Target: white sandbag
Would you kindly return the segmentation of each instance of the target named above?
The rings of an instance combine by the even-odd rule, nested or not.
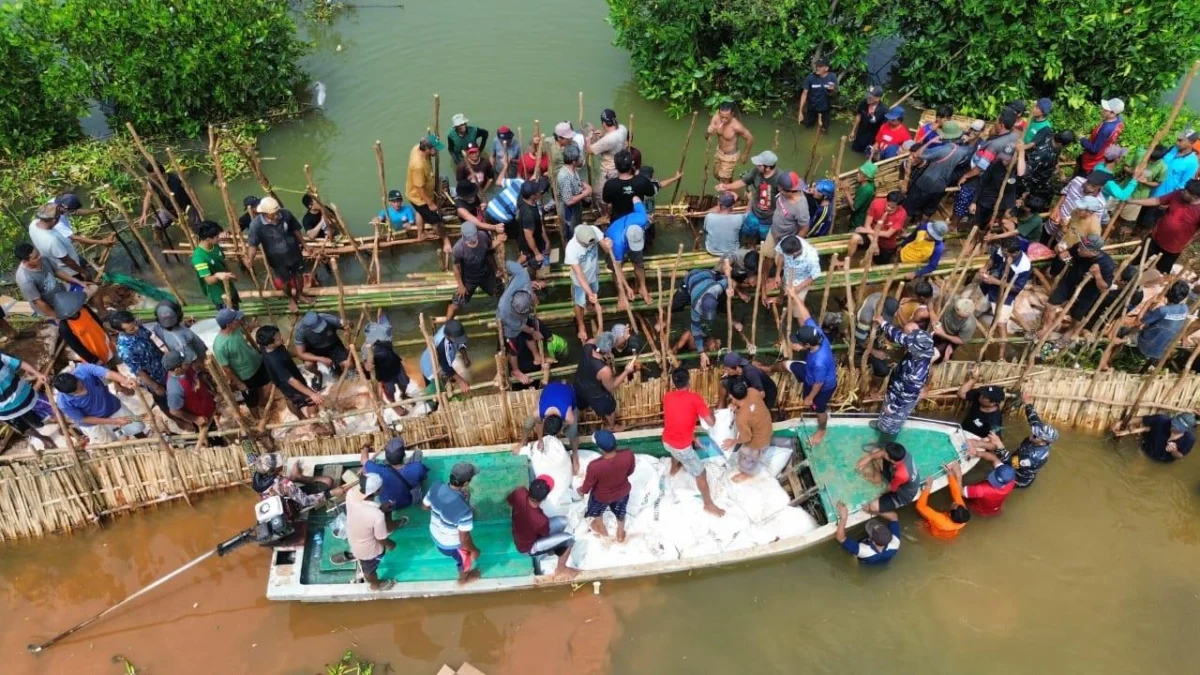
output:
[[[776,539],[785,539],[802,536],[816,530],[819,526],[813,516],[800,507],[787,507],[760,525],[762,529],[773,534]]]
[[[713,440],[717,448],[721,448],[723,444],[726,440],[734,439],[737,435],[734,410],[723,408],[714,411],[714,423],[712,427],[708,432],[709,437]]]
[[[644,455],[635,455],[635,468],[629,479],[631,484],[630,499],[627,508],[627,513],[636,516],[646,509],[652,507],[654,502],[662,495],[662,479],[666,471],[662,459]]]
[[[530,458],[533,475],[547,475],[553,479],[554,486],[542,505],[542,510],[550,517],[566,515],[566,511],[572,500],[572,471],[570,455],[560,440],[552,436],[546,436],[540,445],[536,442],[527,444],[520,449],[519,453]]]
[[[792,448],[788,447],[774,446],[770,446],[763,453],[761,459],[763,470],[768,476],[778,478],[787,466],[789,460],[792,454]]]

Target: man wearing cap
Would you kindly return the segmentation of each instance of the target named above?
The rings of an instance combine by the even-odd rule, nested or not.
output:
[[[225,255],[219,244],[223,228],[215,222],[206,220],[198,223],[196,229],[198,244],[192,253],[192,264],[202,291],[213,305],[219,309],[225,307],[227,299],[225,282],[229,282],[229,302],[235,310],[240,304],[240,298],[233,283],[237,281],[236,275],[228,271]]]
[[[718,309],[724,300],[724,294],[729,291],[730,280],[727,271],[730,267],[727,260],[722,262],[722,270],[702,269],[692,270],[685,278],[683,286],[675,291],[672,301],[673,305],[680,308],[686,305],[689,309],[689,329],[682,334],[675,343],[674,351],[678,353],[692,348],[699,352],[701,369],[706,369],[710,365],[708,352],[719,348],[720,342],[716,337],[711,336]],[[740,324],[735,322],[735,329],[740,329]]]
[[[260,198],[253,195],[249,195],[243,198],[244,211],[239,217],[239,224],[242,231],[247,232],[253,219],[258,216],[257,207],[260,202]]]
[[[963,137],[963,129],[954,119],[944,121],[937,131],[937,137],[946,142],[921,146],[915,156],[916,163],[922,168],[920,175],[912,183],[906,196],[905,209],[911,218],[915,219],[931,217],[938,209],[955,170],[959,164],[970,156],[969,148],[957,142]]]
[[[545,357],[542,350],[543,342],[549,339],[550,333],[544,323],[535,316],[535,300],[533,292],[537,286],[523,267],[512,261],[506,261],[509,281],[499,300],[496,313],[497,322],[502,329],[511,377],[517,378],[522,388],[533,386],[533,381],[526,373],[536,371]]]
[[[94,275],[90,265],[80,255],[70,237],[56,228],[60,215],[57,206],[52,202],[40,207],[28,227],[29,239],[43,256],[57,266],[86,281],[90,281]]]
[[[603,311],[597,295],[599,291],[598,269],[600,244],[597,229],[589,225],[581,225],[575,229],[573,237],[566,243],[563,261],[569,268],[572,285],[573,309],[576,321],[578,335],[581,341],[585,341],[589,338],[585,318],[585,310],[590,307],[596,311],[597,325],[603,326]]]
[[[248,343],[244,328],[244,313],[228,308],[223,308],[217,312],[216,322],[220,330],[214,339],[212,350],[214,358],[223,371],[227,380],[234,391],[241,392],[243,401],[253,413],[266,401],[262,396],[263,388],[270,384],[270,377],[263,363],[262,354]]]
[[[465,146],[465,155],[462,162],[457,164],[456,171],[456,181],[468,180],[477,186],[479,193],[485,193],[495,181],[496,175],[494,167],[491,161],[481,153],[481,146],[474,143],[470,143]]]
[[[318,367],[320,363],[329,368],[335,377],[340,376],[343,370],[353,367],[350,352],[336,331],[347,330],[338,317],[331,314],[309,311],[303,316],[294,329],[293,338],[298,356],[315,379],[314,389],[321,390],[322,377]]]
[[[479,230],[498,233],[503,231],[503,226],[489,224],[484,221],[484,203],[478,186],[469,179],[460,179],[457,183],[454,198],[455,213],[463,224],[471,223]]]
[[[208,385],[202,381],[193,365],[194,361],[188,361],[182,351],[170,350],[162,356],[162,365],[167,374],[166,391],[169,415],[178,422],[182,422],[184,431],[198,431],[211,422],[214,428],[218,428],[217,423],[218,416],[215,397]],[[224,444],[223,438],[217,443],[218,437],[212,437],[210,441],[217,445]]]
[[[877,519],[867,520],[865,527],[866,538],[859,540],[848,539],[846,531],[849,515],[846,505],[840,501],[836,505],[838,516],[835,537],[842,549],[854,556],[860,564],[874,565],[888,563],[899,551],[901,530],[897,515],[893,511],[877,514],[888,523],[885,525]]]
[[[473,511],[469,501],[471,480],[480,472],[477,466],[467,462],[459,462],[452,467],[447,484],[436,480],[422,500],[422,507],[431,512],[430,531],[434,544],[440,552],[454,560],[459,571],[458,580],[460,584],[466,583],[479,576],[479,571],[474,566],[481,552],[472,540],[473,520]]]
[[[14,274],[14,280],[21,292],[36,314],[46,317],[55,316],[53,301],[57,294],[76,293],[85,297],[83,289],[91,286],[87,282],[72,275],[70,269],[57,265],[43,255],[29,242],[20,242],[14,248],[15,257],[20,261]],[[68,290],[64,282],[72,287],[80,290]]]
[[[967,411],[960,426],[974,437],[968,439],[968,446],[986,450],[996,450],[997,446],[989,440],[992,435],[998,438],[1003,435],[1003,413],[1001,408],[1005,400],[1005,392],[1002,387],[994,385],[976,386],[979,375],[978,364],[970,368],[966,379],[957,391],[958,398],[967,403]]]
[[[1159,414],[1140,417],[1142,428],[1132,430],[1141,433],[1141,448],[1149,458],[1162,462],[1172,462],[1183,458],[1191,452],[1195,444],[1195,433],[1196,415],[1191,412],[1184,412],[1171,416]],[[1118,434],[1129,428],[1119,420],[1112,427],[1113,434]]]
[[[1050,98],[1041,98],[1036,103],[1031,113],[1031,119],[1022,139],[1025,144],[1027,150],[1031,149],[1037,142],[1039,135],[1050,136],[1053,132],[1048,118],[1053,106]]]
[[[417,214],[411,205],[404,205],[403,194],[400,190],[392,189],[387,194],[388,203],[386,211],[380,210],[376,217],[378,222],[388,224],[393,231],[400,231],[417,226]],[[421,231],[417,235],[423,238],[425,232]]]
[[[850,224],[852,229],[857,229],[864,226],[868,211],[875,198],[876,192],[875,178],[879,169],[873,162],[867,161],[858,168],[856,175],[857,185],[853,197]]]
[[[623,425],[616,424],[617,403],[614,392],[629,379],[637,367],[637,360],[632,360],[618,373],[614,364],[612,355],[615,339],[610,332],[602,332],[594,339],[584,343],[580,360],[573,381],[576,402],[580,411],[591,409],[602,419],[605,427],[619,431],[623,429]]]
[[[1200,170],[1198,163],[1197,154],[1193,147],[1195,142],[1200,139],[1200,135],[1195,130],[1188,128],[1178,134],[1176,144],[1164,155],[1163,160],[1167,167],[1166,174],[1161,182],[1151,194],[1155,197],[1161,197],[1185,187],[1187,182],[1195,178]]]
[[[789,336],[793,353],[803,355],[803,360],[784,361],[784,368],[793,375],[802,386],[802,407],[817,413],[817,429],[810,439],[810,446],[819,445],[825,437],[828,418],[828,406],[837,388],[837,365],[829,340],[805,307],[801,304],[799,318],[801,326]]]
[[[509,179],[516,178],[521,152],[521,148],[514,138],[514,134],[510,127],[505,125],[499,127],[492,147],[493,164],[499,176],[498,182],[502,184]]]
[[[1086,176],[1076,176],[1063,187],[1060,198],[1051,209],[1051,214],[1045,229],[1055,240],[1067,240],[1073,244],[1084,232],[1075,231],[1072,235],[1072,220],[1078,211],[1084,211],[1095,215],[1101,228],[1108,223],[1109,216],[1101,195],[1102,188],[1110,179],[1112,175],[1102,171],[1095,171]],[[1075,221],[1076,226],[1081,224]]]
[[[588,153],[599,157],[599,166],[601,177],[605,180],[615,177],[618,172],[615,162],[615,157],[618,152],[625,150],[628,142],[628,129],[623,125],[619,124],[615,111],[605,108],[600,115],[601,129],[594,129],[589,121],[585,128],[590,141],[586,149]]]
[[[990,462],[993,467],[984,481],[963,487],[963,496],[969,508],[979,516],[994,516],[1000,514],[1004,503],[1016,486],[1016,472],[1012,466],[1004,462],[995,453],[976,447],[968,447],[968,455]],[[991,439],[1000,440],[993,433]]]
[[[856,110],[855,121],[849,135],[852,139],[851,149],[856,152],[864,153],[870,156],[878,132],[884,122],[884,117],[888,111],[881,101],[883,90],[879,85],[870,85],[867,90],[865,98],[860,101]]]
[[[705,215],[703,226],[705,234],[705,248],[709,254],[717,256],[730,255],[739,249],[741,225],[744,218],[741,214],[733,213],[733,207],[737,198],[733,192],[723,192],[718,195],[717,205],[710,212]]]
[[[900,261],[905,264],[923,264],[921,268],[910,272],[906,274],[906,279],[910,281],[932,273],[938,266],[944,251],[944,238],[949,230],[949,225],[944,220],[924,221],[913,233],[903,239],[899,247]]]
[[[1099,235],[1089,234],[1080,241],[1061,253],[1059,257],[1068,263],[1061,281],[1052,290],[1042,316],[1041,326],[1046,333],[1059,329],[1059,323],[1063,318],[1061,310],[1074,297],[1076,301],[1070,306],[1066,322],[1067,327],[1086,317],[1092,307],[1109,288],[1113,282],[1116,265],[1110,255],[1102,250],[1106,242]],[[1076,293],[1081,284],[1083,289]]]
[[[568,147],[575,146],[582,156],[586,151],[586,142],[582,133],[576,131],[570,121],[561,121],[555,125],[553,138],[544,142],[542,154],[550,158],[550,163],[546,173],[551,176],[556,176],[564,163],[564,153]]]
[[[734,115],[734,104],[730,101],[723,101],[718,107],[717,113],[711,119],[706,132],[706,136],[717,134],[717,146],[713,160],[713,176],[718,182],[727,183],[732,182],[734,170],[739,162],[744,162],[749,155],[753,142],[753,136],[740,120]],[[745,146],[739,152],[738,143],[739,138],[745,139]]]
[[[470,125],[467,117],[461,113],[456,113],[451,119],[452,127],[446,138],[448,149],[456,166],[464,163],[464,153],[468,150],[468,146],[474,144],[477,149],[485,146],[490,133],[486,130]]]
[[[390,522],[376,499],[383,487],[381,475],[367,472],[356,488],[349,489],[346,493],[345,505],[346,513],[346,538],[350,548],[349,555],[343,554],[338,557],[337,563],[356,561],[372,591],[384,591],[394,587],[395,581],[381,581],[377,571],[387,551],[393,550],[397,544],[389,536],[400,524],[396,522]]]
[[[162,351],[151,338],[151,334],[129,311],[117,311],[111,313],[108,319],[111,327],[117,331],[117,351],[119,357],[139,381],[151,394],[156,404],[164,411],[168,409],[165,389],[166,373],[162,366]]]
[[[583,202],[592,196],[592,187],[579,173],[578,169],[583,155],[579,148],[572,143],[562,150],[562,166],[554,173],[557,187],[558,208],[563,226],[563,237],[568,240],[573,236],[575,228],[582,224],[583,212]]]
[[[602,455],[588,465],[583,483],[578,490],[579,494],[589,496],[585,516],[590,522],[590,530],[601,537],[608,537],[609,533],[603,521],[603,514],[610,509],[617,520],[617,543],[625,542],[625,522],[628,503],[632,488],[629,478],[636,466],[634,454],[630,449],[619,449],[614,433],[607,429],[601,429],[594,434],[593,441]]]
[[[141,436],[146,428],[116,395],[108,389],[107,382],[112,382],[130,391],[137,385],[133,380],[117,372],[99,365],[87,364],[78,364],[71,373],[63,372],[53,377],[57,405],[65,417],[76,423],[91,443],[99,444],[114,441],[125,436]]]
[[[518,246],[522,262],[527,266],[531,278],[537,278],[538,270],[549,265],[549,241],[545,228],[542,209],[542,197],[548,185],[549,178],[544,176],[538,180],[529,180],[522,184],[520,190],[520,199],[517,204],[516,225],[519,233]]]
[[[988,170],[998,158],[1005,162],[999,168],[1003,177],[1007,163],[1016,155],[1016,149],[1021,143],[1014,129],[1018,118],[1016,112],[1006,107],[998,116],[992,127],[990,138],[978,145],[970,161],[970,168],[958,179],[958,184],[970,190],[970,203],[975,203],[975,193],[979,188],[979,176]]]
[[[875,426],[883,441],[892,441],[899,433],[907,418],[915,409],[930,374],[930,365],[935,353],[932,336],[915,323],[908,323],[901,328],[879,317],[876,321],[885,337],[905,350],[904,356],[891,372],[882,406]]]
[[[410,382],[403,360],[395,350],[392,325],[384,309],[380,308],[374,321],[368,323],[364,330],[365,339],[361,349],[361,361],[364,369],[374,381],[383,400],[398,402],[406,397]],[[407,414],[405,408],[395,408],[396,412],[401,415]]]
[[[811,221],[808,201],[802,190],[802,180],[795,171],[781,171],[776,174],[776,186],[778,194],[767,234],[760,248],[760,254],[773,262],[777,255],[776,248],[787,236],[795,235],[802,237],[807,236]]]
[[[1110,145],[1117,142],[1123,130],[1124,124],[1121,116],[1126,105],[1120,98],[1113,98],[1101,101],[1101,121],[1092,131],[1088,137],[1080,141],[1082,148],[1077,164],[1079,174],[1089,174],[1102,160],[1104,151]]]
[[[964,346],[974,335],[977,328],[974,302],[968,298],[959,298],[945,308],[939,320],[933,324],[932,331],[935,349],[938,353],[937,361],[949,361],[958,349]]]
[[[208,349],[203,340],[184,323],[182,308],[175,302],[169,300],[159,301],[155,308],[156,322],[149,325],[152,333],[168,351],[182,351],[186,363],[196,363],[199,368],[203,369],[203,365]]]
[[[83,293],[62,292],[54,295],[51,301],[55,318],[58,322],[58,334],[66,346],[72,350],[86,363],[106,365],[116,357],[116,347],[111,335],[104,329],[101,318],[86,303],[86,299]]]
[[[467,333],[462,323],[455,319],[450,319],[434,333],[432,340],[433,354],[428,348],[423,351],[420,360],[420,366],[423,377],[430,383],[436,375],[446,385],[452,381],[456,383],[463,394],[468,394],[470,390],[469,382],[454,368],[455,360],[461,357],[466,368],[470,368],[470,360],[467,348]]]
[[[776,169],[778,159],[774,152],[766,150],[750,158],[753,168],[745,173],[738,180],[728,183],[719,183],[716,188],[718,192],[737,192],[743,189],[748,189],[750,207],[742,224],[742,235],[753,238],[757,243],[766,239],[774,215],[778,190],[777,183],[779,175]]]
[[[472,222],[464,221],[461,228],[461,237],[452,248],[453,271],[457,285],[456,291],[447,309],[446,319],[452,319],[459,309],[466,306],[477,289],[481,289],[491,298],[499,297],[503,290],[503,283],[497,275],[496,264],[496,255],[501,256],[506,237],[502,231],[495,235],[482,231]]]
[[[451,248],[443,219],[437,209],[436,193],[440,178],[433,175],[432,158],[445,147],[434,134],[427,134],[411,149],[408,161],[405,188],[405,194],[418,216],[419,238],[425,238],[425,227],[431,224],[436,227],[438,237],[442,242],[444,253],[449,255]],[[458,131],[454,128],[448,135],[452,138]],[[461,154],[456,162],[461,162]]]
[[[304,276],[306,268],[303,252],[305,245],[302,226],[289,210],[283,209],[275,199],[269,196],[262,198],[256,208],[258,213],[251,222],[247,235],[248,253],[246,261],[247,267],[251,267],[260,245],[273,274],[276,288],[283,291],[288,298],[290,311],[297,312],[299,302],[312,302],[314,298],[304,295]]]
[[[1151,197],[1146,199],[1132,200],[1128,203],[1145,206],[1166,207],[1153,229],[1149,243],[1149,255],[1160,255],[1155,268],[1165,274],[1170,272],[1183,251],[1195,238],[1197,231],[1200,231],[1200,179],[1192,179],[1187,182],[1185,187],[1160,197]]]
[[[360,459],[364,474],[368,476],[375,475],[381,479],[382,484],[377,494],[379,504],[384,514],[393,514],[420,501],[422,496],[421,485],[428,475],[429,469],[423,462],[423,454],[419,449],[409,455],[403,439],[398,436],[387,441],[384,447],[383,458],[372,458],[375,453],[370,445],[363,445]],[[393,523],[408,520],[394,517],[390,519]]]
[[[994,128],[995,138],[980,146],[973,158],[973,169],[979,169],[979,174],[974,181],[975,187],[974,201],[968,206],[968,213],[975,216],[975,224],[982,229],[990,226],[994,214],[1002,213],[1016,203],[1016,189],[1005,188],[1006,182],[1020,181],[1027,171],[1024,145],[1008,123],[1014,115],[1012,110],[1004,110]]]
[[[877,161],[891,158],[900,153],[904,142],[913,140],[911,134],[904,123],[905,108],[899,106],[894,106],[884,115],[885,123],[879,127],[874,140],[871,159]]]
[[[862,227],[856,229],[848,238],[846,256],[840,266],[849,267],[854,256],[860,248],[866,246],[868,255],[873,255],[873,262],[877,265],[890,263],[895,256],[899,237],[907,221],[908,215],[903,206],[904,194],[897,190],[893,190],[884,197],[875,198],[868,209],[866,218]]]
[[[1001,339],[1007,336],[1007,325],[1012,313],[1015,300],[1032,276],[1032,261],[1022,249],[1020,242],[1013,237],[1001,241],[1000,245],[990,254],[988,266],[978,271],[975,278],[990,305],[989,309],[994,323],[998,321]],[[1000,294],[1005,287],[1009,288],[1008,294],[1001,301]]]
[[[719,382],[718,393],[718,400],[722,406],[729,404],[729,389],[732,383],[740,379],[745,381],[750,387],[757,390],[762,396],[768,409],[774,409],[776,403],[778,388],[773,379],[757,365],[735,352],[729,352],[722,357],[722,377]]]
[[[814,70],[803,80],[798,116],[798,122],[811,129],[819,120],[823,129],[827,131],[831,120],[830,110],[831,106],[831,100],[838,92],[838,78],[836,74],[830,72],[828,60],[819,57],[814,63]]]
[[[533,557],[535,575],[541,575],[540,556],[551,553],[557,557],[557,565],[554,575],[560,578],[572,578],[580,572],[567,564],[575,539],[568,529],[568,520],[566,516],[548,517],[540,507],[554,487],[554,479],[548,475],[538,475],[527,488],[523,486],[515,489],[507,496],[506,501],[511,509],[512,534],[516,549]]]
[[[309,387],[285,345],[283,336],[277,327],[270,325],[259,327],[255,334],[255,341],[262,351],[264,365],[271,381],[283,396],[289,411],[299,419],[305,419],[316,414],[325,399],[314,389]]]

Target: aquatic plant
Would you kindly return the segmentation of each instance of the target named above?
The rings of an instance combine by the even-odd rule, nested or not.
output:
[[[373,675],[375,666],[374,663],[356,655],[352,650],[346,650],[339,661],[333,664],[326,664],[325,669],[325,675]]]

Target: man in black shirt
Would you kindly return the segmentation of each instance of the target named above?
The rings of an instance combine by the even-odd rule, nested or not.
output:
[[[744,379],[749,386],[762,392],[767,408],[773,411],[775,407],[777,395],[777,386],[767,373],[749,360],[742,357],[737,352],[729,352],[723,358],[723,376],[719,383],[718,400],[722,407],[728,405],[729,393],[729,386],[735,379]]]
[[[521,185],[520,194],[521,198],[517,205],[516,220],[521,236],[518,242],[518,247],[522,257],[522,263],[527,266],[531,279],[536,279],[538,270],[548,264],[549,247],[543,220],[541,203],[542,197],[548,184],[548,179],[543,177],[538,180],[528,180]]]
[[[264,197],[257,206],[258,215],[251,221],[247,238],[249,248],[246,265],[251,267],[260,245],[272,271],[276,288],[284,292],[289,300],[289,307],[292,312],[298,311],[298,302],[314,302],[313,298],[303,295],[305,266],[303,251],[304,243],[302,226],[290,211],[282,208],[274,198]]]
[[[611,206],[610,222],[614,222],[618,219],[634,212],[634,197],[640,198],[643,202],[655,196],[657,190],[653,181],[644,175],[635,174],[632,156],[628,151],[623,150],[616,153],[614,160],[617,176],[606,181],[602,190],[602,200]],[[677,176],[661,183],[660,185],[668,185],[679,177]]]
[[[884,121],[889,108],[883,104],[881,98],[884,90],[878,85],[870,85],[865,98],[860,101],[856,110],[856,116],[854,126],[850,134],[853,139],[851,147],[854,151],[870,155],[876,136]]]
[[[239,216],[239,224],[242,231],[247,232],[252,221],[258,215],[257,211],[257,207],[261,200],[257,196],[249,195],[244,198],[243,201],[245,212]]]
[[[798,122],[809,128],[813,127],[819,120],[823,129],[827,130],[831,120],[830,110],[832,97],[836,95],[838,90],[838,79],[836,75],[830,72],[828,61],[822,58],[816,60],[814,70],[804,80],[798,115]]]
[[[1152,459],[1163,462],[1171,462],[1182,458],[1190,453],[1195,444],[1195,436],[1194,429],[1196,421],[1195,413],[1186,412],[1170,417],[1163,415],[1150,415],[1141,417],[1141,423],[1146,428],[1142,430],[1142,450]],[[1120,433],[1127,428],[1120,421],[1111,427],[1114,434]]]
[[[347,330],[339,318],[330,314],[308,311],[296,325],[293,335],[298,357],[305,362],[305,366],[314,376],[314,388],[321,389],[322,376],[318,365],[323,364],[331,370],[334,376],[340,376],[343,371],[353,366],[351,354],[336,331]]]
[[[489,224],[484,221],[484,203],[480,195],[480,190],[474,182],[464,179],[457,182],[454,204],[456,213],[463,224],[470,223],[474,225],[480,230],[486,232],[503,233],[505,227],[495,224]]]
[[[989,434],[994,434],[998,437],[1002,436],[1003,416],[1001,407],[1005,399],[1004,388],[994,385],[975,387],[978,376],[978,366],[973,366],[967,378],[957,392],[958,397],[968,403],[968,411],[961,424],[962,428],[975,437],[968,440],[968,446],[981,450],[994,451],[998,449],[989,439]]]
[[[311,194],[306,193],[302,198],[302,205],[307,209],[301,220],[301,225],[305,239],[325,239],[329,237],[328,227],[321,207]]]
[[[289,410],[301,420],[316,414],[319,408],[324,402],[320,394],[308,387],[298,368],[286,348],[281,334],[277,327],[270,325],[259,327],[255,335],[255,340],[263,353],[263,363],[272,382],[283,395]]]
[[[1051,331],[1059,328],[1059,321],[1063,318],[1059,310],[1072,300],[1079,285],[1084,285],[1069,310],[1063,330],[1087,316],[1093,306],[1110,287],[1114,279],[1116,265],[1113,259],[1103,251],[1104,239],[1098,235],[1089,234],[1059,256],[1070,262],[1059,283],[1052,290],[1041,318],[1042,330]]]
[[[461,229],[461,237],[452,248],[453,269],[458,288],[447,310],[446,319],[452,319],[460,308],[466,306],[476,290],[482,288],[487,295],[497,299],[503,291],[503,284],[498,277],[495,262],[495,254],[501,255],[506,237],[503,231],[495,235],[495,239],[487,232],[482,232],[473,222],[463,222]]]
[[[1026,173],[1025,147],[1015,135],[1012,144],[1003,146],[998,150],[996,158],[980,175],[977,182],[975,200],[973,206],[976,223],[982,230],[991,225],[993,214],[997,215],[1010,209],[1016,204],[1017,194],[1015,183],[1023,178]],[[1001,198],[1002,187],[1006,181],[1006,176],[1009,183],[1015,184],[1003,189],[1003,201],[997,211],[996,204]],[[1015,166],[1010,170],[1009,165],[1015,161]]]

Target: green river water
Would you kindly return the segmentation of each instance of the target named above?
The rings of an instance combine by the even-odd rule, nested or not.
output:
[[[314,673],[349,647],[392,665],[395,672],[423,674],[468,660],[488,673],[951,673],[1193,673],[1189,637],[1200,622],[1200,494],[1200,458],[1164,466],[1145,459],[1130,440],[1118,444],[1066,433],[1035,486],[1012,496],[1001,518],[975,519],[955,542],[933,540],[906,509],[900,556],[885,569],[862,569],[832,544],[776,561],[666,578],[605,584],[598,597],[587,588],[451,599],[313,606],[268,603],[264,598],[267,556],[251,549],[209,563],[37,658],[24,654],[25,643],[48,637],[188,561],[249,522],[253,497],[247,489],[133,515],[98,530],[0,547],[0,648],[7,673],[117,673],[110,657],[121,653],[148,673]],[[432,123],[433,93],[441,94],[443,134],[456,111],[491,130],[502,124],[522,127],[528,140],[535,117],[548,129],[557,120],[577,118],[577,92],[585,92],[586,118],[597,124],[600,108],[613,106],[624,121],[634,113],[636,143],[662,178],[674,173],[688,121],[667,119],[660,106],[637,97],[626,56],[612,45],[603,2],[410,0],[403,9],[362,8],[325,27],[301,27],[318,45],[306,66],[329,89],[325,111],[274,129],[261,140],[266,170],[277,187],[302,190],[304,163],[312,164],[321,190],[363,234],[380,203],[372,143],[380,139],[385,148],[390,186],[401,187],[408,150]],[[792,120],[747,119],[760,148],[769,147],[774,129],[781,128],[780,168],[803,168],[811,143]],[[432,247],[386,256],[387,277],[437,266]],[[702,113],[685,170],[685,191],[698,189],[704,160]],[[213,189],[198,185],[208,210],[222,213]],[[392,311],[401,333],[415,325],[410,312]],[[245,179],[231,187],[235,199],[259,190]],[[837,142],[826,139],[819,152],[828,167]],[[1014,420],[1009,431],[1016,442],[1026,425]]]

